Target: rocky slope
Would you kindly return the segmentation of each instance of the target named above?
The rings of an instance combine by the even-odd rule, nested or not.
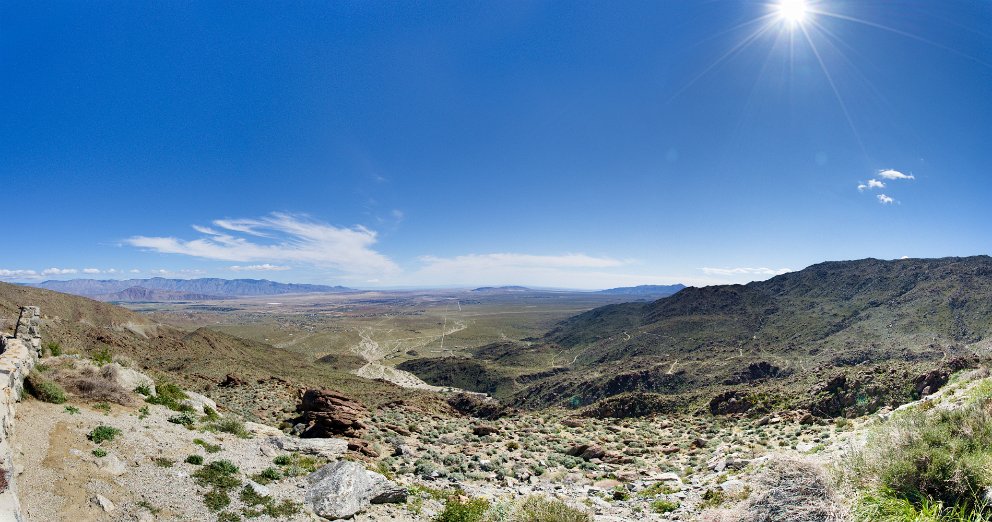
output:
[[[605,414],[635,411],[639,414],[678,410],[691,405],[703,410],[720,395],[739,404],[735,408],[830,410],[831,416],[862,412],[911,400],[921,393],[914,384],[932,371],[943,372],[955,357],[967,357],[989,345],[992,332],[992,258],[985,256],[962,258],[848,261],[821,263],[800,271],[749,284],[686,288],[670,297],[647,303],[626,303],[598,308],[564,321],[527,350],[557,362],[549,367],[531,367],[526,373],[545,377],[516,382],[515,391],[503,393],[503,398],[526,407],[599,405],[593,410]],[[495,375],[521,375],[520,369],[478,352],[476,365]],[[442,359],[420,364],[426,378],[445,375],[445,368],[465,368],[466,360]],[[491,380],[479,374],[474,380],[492,392]],[[841,407],[819,407],[832,401]]]

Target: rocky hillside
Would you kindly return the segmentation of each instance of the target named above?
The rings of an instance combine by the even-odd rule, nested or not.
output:
[[[583,406],[614,397],[600,409],[608,413],[621,407],[646,412],[685,407],[689,403],[721,411],[720,394],[736,408],[787,406],[840,414],[854,407],[867,410],[912,399],[928,372],[942,373],[955,357],[969,356],[989,346],[992,329],[992,259],[986,255],[966,258],[918,259],[886,261],[871,259],[817,264],[800,271],[749,284],[687,288],[670,297],[647,303],[629,303],[600,307],[562,322],[529,350],[555,363],[543,368],[531,368],[530,375],[548,372],[546,377],[517,383],[517,391],[504,398],[529,407],[552,405]],[[480,355],[493,372],[520,374],[509,366]],[[436,361],[432,373],[440,374],[443,361]]]
[[[303,387],[324,387],[333,381],[336,389],[371,405],[404,397],[416,399],[421,395],[383,382],[365,380],[329,365],[315,364],[302,354],[203,328],[189,331],[154,322],[143,316],[120,307],[86,298],[30,287],[0,283],[0,320],[5,331],[11,331],[18,314],[18,305],[38,305],[43,313],[42,335],[44,344],[57,344],[61,352],[86,354],[108,358],[127,358],[139,368],[193,390],[211,392],[225,408],[243,415],[250,420],[277,422],[285,417],[284,408],[294,403],[296,390]],[[220,387],[229,374],[236,374],[244,385],[234,391]]]

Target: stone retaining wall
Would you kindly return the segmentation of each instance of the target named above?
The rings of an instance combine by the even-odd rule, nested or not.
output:
[[[15,407],[23,392],[24,380],[36,364],[41,354],[40,321],[40,311],[37,306],[22,307],[13,335],[0,335],[0,522],[20,522],[24,519],[21,514],[14,477],[14,471],[10,441],[14,431]]]

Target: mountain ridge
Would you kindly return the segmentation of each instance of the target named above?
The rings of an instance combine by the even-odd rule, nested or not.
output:
[[[124,291],[130,288],[138,287],[153,291],[175,292],[206,295],[212,298],[223,297],[239,297],[273,295],[296,293],[336,293],[354,291],[351,287],[288,283],[280,283],[263,279],[224,279],[218,278],[174,279],[155,277],[153,278],[117,280],[80,279],[64,280],[49,280],[29,286],[83,296],[102,296]]]

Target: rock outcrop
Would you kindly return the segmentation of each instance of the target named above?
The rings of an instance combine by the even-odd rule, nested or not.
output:
[[[306,389],[300,391],[300,401],[296,411],[300,414],[292,423],[297,426],[302,425],[298,430],[301,438],[326,438],[342,436],[352,438],[360,437],[365,430],[368,411],[358,402],[342,394],[329,390]]]
[[[339,461],[322,467],[307,477],[309,484],[304,500],[317,515],[332,520],[348,518],[367,509],[371,504],[394,503],[405,502],[408,494],[407,490],[377,473],[367,470],[359,464],[351,461]]]

